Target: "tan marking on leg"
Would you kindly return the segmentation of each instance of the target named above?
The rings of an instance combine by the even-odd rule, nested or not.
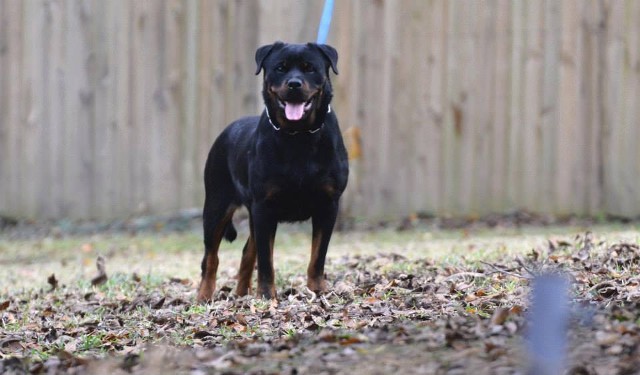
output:
[[[274,300],[276,297],[275,278],[274,259],[273,261],[274,255],[274,251],[275,233],[273,233],[270,239],[270,259],[271,273],[273,276],[273,278],[268,286],[272,297]]]
[[[250,234],[245,247],[242,258],[238,274],[238,282],[236,292],[237,295],[242,296],[246,295],[251,292],[251,280],[256,261],[256,249],[255,242],[252,235]]]
[[[318,261],[320,244],[321,244],[323,235],[321,231],[316,231],[313,236],[311,250],[311,256],[307,271],[308,280],[307,281],[307,285],[310,290],[317,292],[321,292],[325,290],[326,286],[325,287],[324,274],[322,273],[318,273],[316,265]]]
[[[197,296],[197,301],[200,303],[211,301],[214,290],[215,292],[217,270],[219,263],[218,252],[220,243],[223,237],[227,225],[231,219],[234,212],[235,212],[235,208],[230,208],[227,212],[214,231],[213,247],[211,249],[207,249],[205,257],[206,257],[206,270],[202,277]]]

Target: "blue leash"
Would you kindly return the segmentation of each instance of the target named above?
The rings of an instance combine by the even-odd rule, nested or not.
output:
[[[332,18],[332,14],[334,2],[333,0],[325,0],[324,6],[318,30],[317,39],[317,44],[325,44],[327,39],[328,34]]]

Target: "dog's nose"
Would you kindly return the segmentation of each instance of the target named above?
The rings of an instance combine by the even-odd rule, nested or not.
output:
[[[289,89],[296,89],[301,87],[302,85],[302,80],[298,78],[290,78],[292,79],[288,80],[287,85]]]

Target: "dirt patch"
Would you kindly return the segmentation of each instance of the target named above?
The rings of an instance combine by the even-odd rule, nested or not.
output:
[[[237,298],[232,292],[236,280],[223,277],[211,305],[194,305],[194,282],[188,279],[165,278],[122,272],[110,275],[108,262],[100,271],[71,285],[61,285],[55,275],[41,275],[49,287],[0,293],[0,373],[133,373],[137,374],[176,373],[261,373],[339,373],[502,374],[525,373],[526,357],[524,341],[529,288],[534,275],[549,271],[565,273],[572,280],[568,371],[572,374],[619,374],[640,372],[640,250],[636,242],[606,242],[588,233],[569,240],[554,240],[522,257],[512,256],[497,261],[467,260],[440,263],[430,259],[410,259],[395,253],[341,257],[330,261],[328,279],[331,292],[318,296],[305,288],[305,278],[295,272],[280,277],[277,302],[250,297]]]

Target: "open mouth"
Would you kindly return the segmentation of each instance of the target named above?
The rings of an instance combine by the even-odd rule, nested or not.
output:
[[[287,120],[292,121],[299,121],[311,110],[315,96],[312,96],[309,100],[305,102],[297,103],[285,101],[279,98],[277,99],[280,107],[284,110]]]

